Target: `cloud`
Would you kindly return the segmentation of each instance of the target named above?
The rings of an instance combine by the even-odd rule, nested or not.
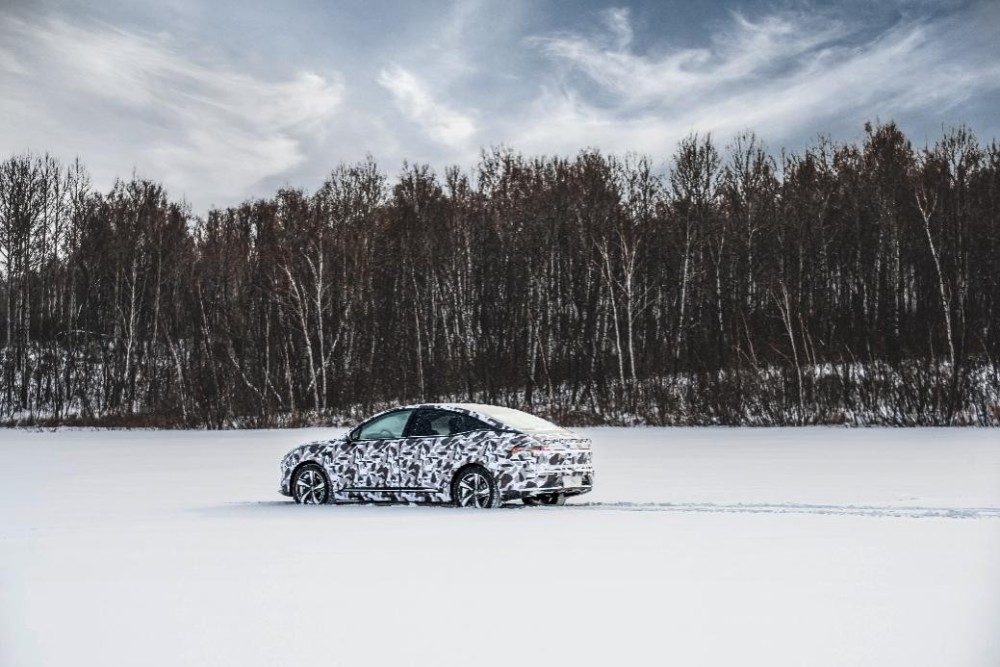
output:
[[[427,40],[427,52],[421,55],[421,62],[432,63],[436,72],[451,79],[474,74],[476,69],[473,63],[474,58],[471,52],[469,35],[476,27],[483,14],[483,0],[462,0],[453,5],[431,28],[434,34]]]
[[[397,108],[407,119],[421,127],[430,138],[452,148],[465,148],[476,131],[475,123],[470,116],[454,110],[436,100],[426,84],[410,72],[398,66],[391,66],[380,71],[377,82],[391,93]]]
[[[29,22],[10,20],[0,27],[0,34],[13,40],[22,56],[0,81],[8,89],[16,90],[46,117],[36,125],[56,125],[77,136],[75,144],[87,146],[86,136],[98,137],[111,143],[91,142],[99,163],[113,152],[119,160],[123,151],[134,150],[115,166],[119,174],[130,163],[162,180],[174,196],[184,195],[199,204],[242,197],[260,180],[285,172],[304,161],[306,143],[325,130],[344,100],[344,87],[338,78],[301,70],[284,81],[270,81],[236,70],[174,41],[169,35],[129,31],[104,24],[75,24],[52,18]],[[53,150],[49,145],[31,145],[31,150]]]
[[[962,39],[975,15],[933,23],[916,18],[903,20],[874,37],[847,18],[788,12],[753,18],[734,12],[704,47],[664,49],[640,53],[633,49],[629,14],[623,10],[600,16],[604,29],[589,33],[561,33],[532,38],[528,41],[556,66],[556,74],[545,82],[515,134],[513,144],[527,151],[574,151],[587,145],[613,151],[634,150],[670,154],[679,139],[693,130],[728,135],[749,127],[779,141],[807,128],[831,129],[823,123],[854,122],[916,111],[932,115],[957,106],[972,97],[1000,89],[1000,63],[981,54],[989,48],[968,48]]]
[[[5,70],[8,74],[21,75],[27,74],[25,69],[24,69],[16,55],[10,50],[0,46],[0,70]]]
[[[610,31],[615,36],[615,43],[618,49],[622,50],[628,47],[632,42],[634,36],[630,20],[630,14],[628,8],[614,8],[607,10],[604,14],[604,18]]]
[[[743,12],[730,12],[711,2],[695,12],[648,3],[584,13],[565,3],[477,0],[450,3],[444,11],[428,12],[403,1],[377,21],[362,7],[309,3],[280,8],[262,0],[247,0],[239,16],[217,3],[181,4],[194,14],[158,3],[114,3],[101,10],[59,0],[0,11],[0,153],[50,151],[65,161],[80,156],[101,189],[132,170],[164,183],[173,198],[186,197],[198,214],[252,196],[270,196],[282,185],[315,188],[338,162],[353,162],[370,153],[389,171],[405,160],[427,162],[439,170],[449,163],[472,167],[481,146],[504,144],[527,154],[574,154],[587,146],[618,153],[634,151],[666,158],[689,132],[713,132],[720,142],[749,127],[770,144],[798,150],[820,131],[840,140],[858,137],[864,120],[893,119],[913,138],[935,135],[942,126],[967,121],[990,138],[998,129],[995,106],[1000,97],[1000,65],[992,29],[1000,18],[1000,5],[990,0],[959,0],[953,5],[908,0],[862,12],[861,4],[778,3],[798,10],[765,11],[760,3],[739,2]],[[282,31],[269,29],[282,16]]]

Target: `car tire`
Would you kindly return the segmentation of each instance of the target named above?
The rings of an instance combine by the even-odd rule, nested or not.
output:
[[[566,498],[565,494],[547,494],[538,496],[524,497],[523,500],[524,504],[530,506],[544,505],[553,506],[561,506],[565,504]]]
[[[320,466],[314,463],[308,463],[298,468],[293,475],[291,482],[292,495],[297,504],[324,504],[328,502],[330,495],[330,485],[325,473]]]
[[[459,507],[474,507],[484,509],[490,509],[499,507],[501,503],[500,494],[493,476],[484,467],[477,465],[472,465],[461,469],[454,477],[451,489],[453,503]]]

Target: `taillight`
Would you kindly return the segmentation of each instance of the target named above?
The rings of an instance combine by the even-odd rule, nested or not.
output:
[[[553,449],[538,445],[532,445],[530,446],[516,446],[511,449],[510,458],[514,458],[522,460],[527,460],[541,453],[554,451]]]

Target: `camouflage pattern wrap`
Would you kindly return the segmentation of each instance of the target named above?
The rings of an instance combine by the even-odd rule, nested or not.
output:
[[[292,476],[298,467],[307,463],[316,463],[325,471],[330,487],[328,502],[451,502],[451,485],[457,471],[470,464],[481,465],[493,475],[502,501],[555,493],[574,495],[590,492],[594,474],[589,440],[564,431],[557,434],[525,433],[511,428],[483,413],[461,406],[449,404],[421,404],[397,408],[374,415],[369,421],[395,410],[435,409],[473,416],[495,430],[480,430],[445,436],[427,436],[374,440],[350,440],[346,435],[340,438],[303,444],[287,454],[281,462],[281,493],[290,497]],[[523,450],[513,454],[514,447]]]

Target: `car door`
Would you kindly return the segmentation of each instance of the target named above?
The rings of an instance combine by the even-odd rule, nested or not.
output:
[[[400,484],[406,489],[442,492],[447,490],[457,466],[465,462],[467,441],[473,432],[489,427],[473,417],[448,410],[427,408],[417,410],[411,420],[399,453]]]
[[[352,435],[351,441],[353,464],[353,472],[344,490],[350,492],[376,492],[399,487],[399,454],[404,432],[412,410],[398,410],[378,416],[356,429]]]
[[[440,490],[433,475],[429,475],[429,463],[434,453],[442,450],[443,444],[450,434],[447,425],[440,419],[446,412],[439,409],[423,408],[415,411],[410,421],[399,451],[398,466],[400,477],[400,486],[408,491],[423,492]]]

